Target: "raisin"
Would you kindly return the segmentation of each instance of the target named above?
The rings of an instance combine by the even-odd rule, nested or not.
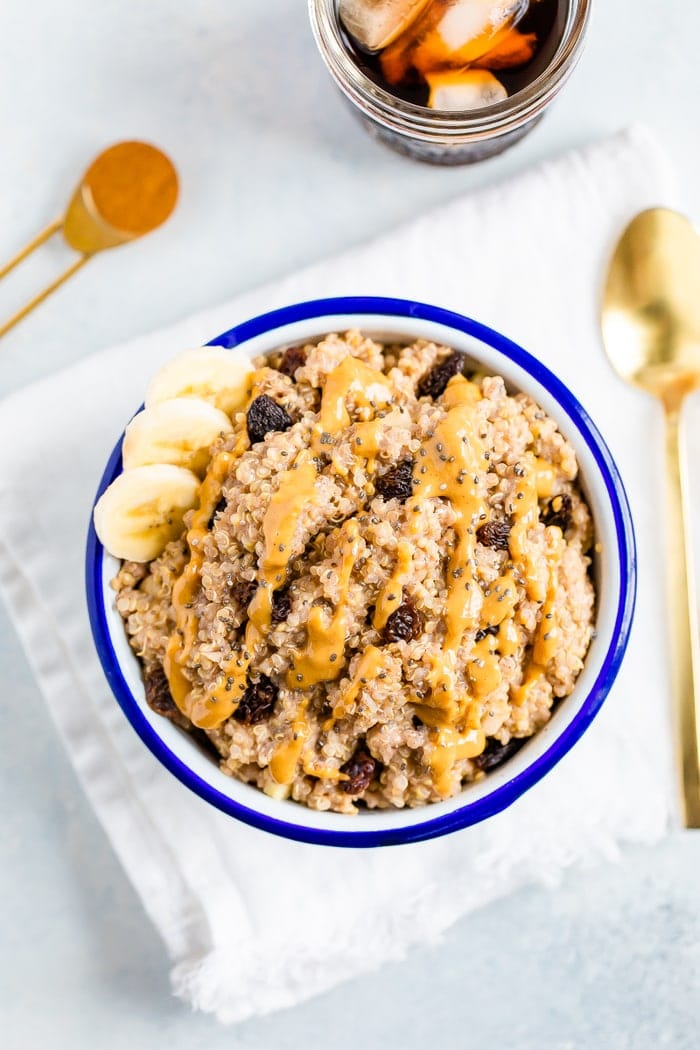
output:
[[[475,643],[479,642],[489,635],[497,636],[499,632],[499,625],[490,625],[485,628],[478,630],[475,637]]]
[[[375,493],[385,500],[396,499],[403,503],[413,494],[413,459],[404,459],[384,474],[375,478]]]
[[[267,395],[261,395],[253,400],[247,411],[247,430],[251,445],[263,440],[267,433],[274,431],[286,431],[293,425],[293,421],[284,408]]]
[[[305,364],[307,356],[306,350],[298,345],[287,349],[284,353],[277,370],[286,375],[294,381],[296,370]]]
[[[475,765],[483,772],[488,772],[498,767],[512,757],[523,745],[525,741],[521,739],[512,738],[508,743],[504,744],[492,737],[483,752],[473,760]]]
[[[369,786],[374,778],[377,770],[378,764],[376,759],[370,755],[366,748],[360,745],[352,757],[340,767],[340,772],[347,774],[348,779],[340,782],[341,789],[348,794],[353,795],[359,794]]]
[[[288,589],[284,588],[274,592],[272,600],[271,620],[273,624],[278,624],[287,620],[291,610],[291,601]]]
[[[389,616],[382,633],[382,640],[386,643],[415,640],[421,635],[424,624],[422,615],[410,599],[405,602]]]
[[[558,526],[564,533],[571,525],[571,520],[572,502],[571,497],[567,494],[560,494],[552,497],[547,503],[542,513],[542,519],[546,526]]]
[[[159,665],[146,672],[144,676],[145,686],[145,698],[147,703],[152,710],[161,716],[172,719],[178,715],[178,709],[172,697],[168,681],[163,668]]]
[[[453,351],[450,355],[434,366],[417,384],[417,397],[429,397],[435,399],[443,394],[450,379],[463,371],[466,358],[461,352]]]
[[[215,520],[218,516],[227,506],[227,502],[225,498],[221,497],[218,502],[209,520],[208,525],[208,530],[212,528]]]
[[[271,716],[276,702],[278,693],[277,688],[267,676],[261,675],[258,681],[250,683],[245,691],[233,716],[238,721],[246,725],[255,725],[261,723]]]
[[[511,529],[511,523],[505,520],[495,520],[484,524],[477,529],[476,536],[478,542],[485,546],[498,550],[508,550],[509,544],[509,537]]]
[[[257,581],[241,579],[235,582],[231,588],[231,596],[242,609],[247,609],[257,589]]]

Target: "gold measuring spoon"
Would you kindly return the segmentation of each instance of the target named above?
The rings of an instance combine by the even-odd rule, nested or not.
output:
[[[700,238],[685,216],[657,207],[639,214],[628,226],[618,244],[609,269],[602,308],[602,335],[610,362],[622,378],[658,398],[664,407],[666,424],[667,518],[674,699],[676,706],[677,742],[681,768],[684,826],[700,829],[700,646],[692,553],[687,521],[687,477],[682,427],[682,410],[685,397],[700,385]]]
[[[65,215],[52,222],[6,264],[0,270],[0,280],[54,234],[61,231],[67,243],[81,254],[64,273],[34,297],[5,323],[0,326],[0,338],[76,272],[98,252],[138,238],[156,229],[171,215],[179,195],[177,174],[171,160],[157,148],[143,142],[127,141],[112,146],[99,155],[88,168],[68,205]]]

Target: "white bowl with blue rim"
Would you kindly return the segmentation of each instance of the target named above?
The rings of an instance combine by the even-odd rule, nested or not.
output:
[[[636,591],[636,560],[632,520],[623,484],[609,450],[584,408],[562,382],[530,354],[497,332],[457,313],[413,301],[368,297],[347,297],[306,302],[276,310],[239,325],[210,342],[253,357],[287,346],[313,341],[327,333],[357,328],[381,341],[408,341],[424,338],[443,343],[469,355],[483,371],[502,375],[511,389],[528,392],[555,421],[576,452],[580,469],[580,482],[593,516],[597,543],[593,568],[596,591],[595,633],[574,691],[557,705],[549,722],[503,765],[449,800],[416,808],[362,811],[355,816],[315,811],[290,800],[278,800],[221,772],[215,758],[190,735],[147,707],[139,663],[129,645],[110,584],[119,563],[104,551],[90,521],[86,562],[87,601],[96,650],[117,702],[142,741],[170,772],[205,801],[237,819],[268,832],[296,840],[333,846],[364,847],[407,843],[450,833],[488,818],[507,807],[552,769],[589,727],[614,683],[626,648],[633,615]],[[96,499],[122,470],[120,438],[107,464]]]

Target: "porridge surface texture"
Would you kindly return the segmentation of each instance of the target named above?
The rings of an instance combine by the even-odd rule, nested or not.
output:
[[[187,513],[185,534],[148,565],[124,562],[114,582],[118,607],[158,712],[183,726],[203,729],[219,754],[222,770],[279,798],[350,814],[361,808],[416,806],[449,798],[505,761],[550,718],[553,705],[572,691],[589,645],[595,608],[589,553],[594,542],[590,513],[578,487],[576,457],[552,419],[525,393],[508,394],[503,378],[475,372],[471,361],[452,349],[422,340],[407,346],[382,345],[353,330],[256,360],[245,408],[233,416],[233,431],[214,442],[196,509]]]

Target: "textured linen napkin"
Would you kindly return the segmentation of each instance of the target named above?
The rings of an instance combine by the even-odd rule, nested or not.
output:
[[[663,158],[643,130],[635,129],[447,205],[367,245],[170,328],[100,353],[7,399],[0,407],[0,579],[6,601],[78,776],[173,960],[173,990],[196,1007],[229,1022],[287,1007],[435,938],[468,911],[531,882],[555,883],[567,867],[616,856],[622,842],[653,842],[665,832],[674,798],[668,728],[663,573],[653,476],[661,476],[660,457],[652,461],[655,407],[615,378],[603,356],[597,328],[597,307],[606,258],[621,228],[640,208],[672,201],[672,185]],[[421,299],[464,312],[500,329],[552,367],[584,403],[606,436],[627,484],[637,527],[640,567],[638,611],[628,654],[614,690],[589,733],[549,776],[504,813],[479,826],[431,843],[372,851],[348,851],[290,843],[237,823],[199,800],[165,771],[139,741],[112,697],[92,648],[83,592],[83,549],[91,502],[108,453],[125,422],[141,400],[147,376],[178,350],[200,344],[251,315],[298,300],[340,294],[382,294]]]

